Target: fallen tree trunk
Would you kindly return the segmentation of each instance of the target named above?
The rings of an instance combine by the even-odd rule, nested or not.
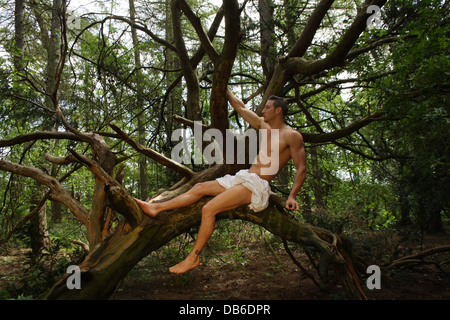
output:
[[[142,258],[164,245],[177,236],[200,224],[201,220],[201,208],[209,200],[205,198],[192,206],[163,213],[155,220],[144,215],[141,209],[119,182],[110,176],[112,166],[105,159],[110,159],[106,144],[98,143],[98,149],[106,148],[103,152],[96,152],[99,156],[93,160],[72,150],[70,158],[63,158],[63,163],[76,161],[87,167],[95,175],[98,197],[94,197],[92,209],[88,210],[79,203],[70,197],[58,181],[40,170],[11,163],[4,160],[0,161],[0,169],[31,177],[50,188],[52,193],[52,198],[66,204],[77,217],[88,227],[92,225],[92,217],[98,217],[97,212],[105,212],[106,206],[119,213],[123,218],[118,227],[110,235],[98,237],[98,241],[89,241],[89,254],[79,266],[81,273],[81,289],[69,289],[67,285],[69,273],[62,277],[47,294],[46,299],[105,299],[110,296],[128,273]],[[294,242],[304,246],[315,248],[320,255],[318,270],[321,285],[326,284],[328,280],[328,272],[331,267],[335,267],[335,274],[346,284],[345,288],[354,288],[358,290],[351,290],[357,297],[366,298],[359,285],[358,270],[366,270],[358,268],[358,259],[352,255],[350,243],[343,237],[326,230],[301,223],[285,212],[277,202],[273,201],[271,206],[262,212],[256,213],[244,206],[237,209],[219,214],[217,219],[243,219],[259,225],[286,241]],[[211,180],[229,173],[234,173],[246,165],[216,165],[208,169],[186,176],[174,186],[157,194],[152,201],[165,201],[189,190],[195,183]],[[99,230],[99,236],[104,228],[96,227],[93,231]],[[101,203],[101,210],[95,210],[98,206],[97,202]]]
[[[145,256],[163,246],[179,235],[188,232],[191,228],[199,225],[201,221],[201,208],[210,199],[206,197],[191,206],[161,213],[158,219],[144,218],[131,227],[124,219],[114,232],[101,243],[97,248],[93,249],[89,255],[79,266],[81,273],[81,289],[68,289],[66,283],[70,274],[63,276],[54,286],[47,295],[45,299],[107,299],[114,291],[131,269]],[[242,219],[260,225],[272,233],[279,236],[285,240],[316,248],[320,254],[320,278],[326,280],[328,270],[331,265],[343,267],[352,261],[346,261],[339,251],[348,248],[339,236],[327,230],[315,227],[301,223],[278,208],[276,201],[272,201],[272,205],[262,212],[255,213],[246,206],[217,215],[217,219]],[[120,186],[107,184],[105,188],[109,201],[109,205],[123,215],[136,217],[142,214],[139,207],[128,201],[131,197],[125,193]],[[189,184],[184,184],[176,189],[162,194],[158,198],[162,200],[170,198],[184,191]],[[218,167],[214,170],[206,171],[202,178],[216,175],[222,170]]]

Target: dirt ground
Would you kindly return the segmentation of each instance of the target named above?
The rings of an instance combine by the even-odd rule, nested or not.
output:
[[[230,245],[223,248],[205,249],[203,261],[199,267],[182,275],[171,275],[167,269],[179,261],[180,255],[167,259],[168,253],[155,253],[139,262],[124,280],[117,291],[111,296],[110,300],[341,300],[349,298],[341,286],[337,286],[330,292],[322,292],[311,279],[307,278],[291,260],[283,248],[278,245],[276,251],[277,255],[281,261],[281,266],[277,261],[265,242],[261,240],[246,245],[242,243],[238,246]],[[361,283],[368,300],[450,300],[450,268],[449,264],[450,252],[427,257],[427,259],[439,258],[439,262],[447,260],[440,270],[432,264],[388,271],[382,269],[381,280],[381,289],[368,290],[363,279]],[[22,280],[24,273],[24,250],[9,250],[9,255],[0,255],[0,294],[6,289],[17,287],[15,292],[21,292]],[[423,249],[427,249],[450,244],[450,231],[442,235],[426,236]],[[292,250],[297,259],[316,276],[301,248]],[[215,241],[224,241],[226,237]]]
[[[228,250],[216,251],[197,268],[182,275],[172,275],[167,271],[171,264],[163,262],[159,267],[156,277],[148,261],[144,260],[138,264],[124,281],[119,289],[111,298],[115,300],[269,300],[334,300],[349,299],[342,287],[338,285],[332,292],[323,292],[314,284],[312,280],[306,277],[292,261],[282,247],[276,252],[282,263],[280,267],[274,256],[262,241],[252,245],[241,252],[240,261],[230,260],[230,254]],[[387,272],[381,271],[381,289],[368,290],[363,279],[362,286],[366,295],[369,300],[450,300],[450,269],[448,265],[444,265],[440,270],[433,265],[424,265],[409,268],[397,269]],[[424,249],[450,244],[450,237],[448,233],[445,235],[427,236],[424,243]],[[308,266],[306,257],[300,249],[293,252],[303,266]],[[439,258],[445,257],[450,258],[449,253],[443,253]],[[151,272],[152,278],[145,275]],[[315,271],[309,270],[313,275]]]

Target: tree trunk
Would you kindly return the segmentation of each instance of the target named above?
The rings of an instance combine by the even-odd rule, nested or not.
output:
[[[264,76],[268,76],[275,65],[277,53],[274,38],[274,19],[273,14],[274,6],[272,0],[259,0],[259,7],[258,7],[260,19],[260,27],[261,59],[261,63],[263,71]]]
[[[50,245],[50,241],[48,231],[46,217],[47,205],[45,204],[40,207],[40,208],[37,214],[33,215],[30,221],[30,227],[29,231],[30,237],[30,243],[33,255],[37,256],[41,253],[42,249],[46,248]],[[45,190],[40,186],[38,186],[36,191],[35,198],[32,202],[32,206],[30,208],[30,212],[36,209],[37,205],[41,202],[38,199],[45,197]]]
[[[442,232],[444,231],[443,226],[441,214],[441,206],[439,206],[433,203],[433,201],[430,201],[431,204],[428,207],[429,222],[428,223],[428,231],[433,232]]]
[[[136,72],[136,78],[135,83],[137,91],[136,101],[136,105],[134,112],[137,116],[138,125],[139,143],[145,145],[145,126],[146,122],[144,108],[144,97],[142,83],[143,76],[141,71],[142,67],[140,54],[139,43],[136,28],[131,26],[132,39],[134,50],[134,56]],[[146,156],[140,155],[138,160],[139,170],[139,180],[140,198],[145,199],[147,198],[149,193],[148,186],[147,163]],[[136,13],[134,0],[129,0],[130,16],[131,23],[136,23],[135,13]]]
[[[207,196],[192,206],[161,213],[158,219],[144,218],[130,229],[124,219],[112,235],[108,237],[79,265],[81,272],[81,290],[69,290],[66,285],[69,274],[62,277],[49,292],[45,299],[105,299],[109,297],[132,268],[137,263],[145,256],[161,247],[177,236],[200,224],[201,220],[201,208],[209,200]],[[273,201],[272,205],[262,212],[256,213],[245,206],[218,215],[216,219],[240,219],[252,222],[261,226],[286,240],[309,246],[315,247],[321,255],[320,266],[320,276],[325,279],[330,265],[344,266],[344,259],[337,249],[345,245],[338,236],[326,230],[310,226],[299,222],[289,215],[279,210]],[[105,189],[109,199],[109,205],[122,214],[143,215],[136,203],[123,200],[128,197],[120,187],[112,185],[106,185]],[[164,201],[184,192],[194,184],[200,181],[209,180],[224,174],[226,166],[216,166],[203,172],[186,183],[173,190],[164,192],[157,197],[157,201]]]
[[[55,223],[61,223],[62,221],[62,208],[61,203],[60,203],[56,201],[52,201],[51,204],[51,212],[52,222]]]
[[[52,29],[50,35],[47,32],[47,30],[41,30],[41,40],[45,47],[47,54],[45,89],[48,94],[45,98],[45,106],[50,109],[54,106],[51,97],[55,87],[55,76],[58,60],[58,49],[59,39],[60,21],[59,16],[61,8],[61,0],[53,0],[51,20],[51,25]],[[37,254],[42,248],[47,246],[49,242],[47,231],[46,211],[47,207],[45,204],[41,209],[38,214],[34,215],[30,221],[31,225],[31,243],[33,253]],[[24,23],[18,15],[16,22],[16,39],[19,50],[23,50],[23,44],[20,39],[21,38],[23,43],[23,28],[21,31],[20,23]],[[55,117],[51,116],[43,118],[42,127],[46,130],[55,131]],[[23,3],[16,3],[16,14],[23,14]],[[35,199],[41,199],[44,195],[46,191],[41,191],[39,185]],[[20,71],[21,67],[20,60],[14,60],[15,66]],[[48,166],[47,171],[52,171]]]
[[[14,67],[16,72],[22,72],[23,67],[22,66],[22,59],[24,48],[24,8],[25,10],[24,0],[16,0],[15,3],[14,21],[15,27],[15,32],[14,36],[15,42],[14,63]]]

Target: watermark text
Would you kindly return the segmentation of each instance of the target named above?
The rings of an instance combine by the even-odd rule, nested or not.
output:
[[[371,290],[376,289],[381,289],[381,274],[380,267],[376,265],[369,265],[366,271],[367,274],[372,274],[367,278],[366,283],[367,288]]]
[[[374,28],[379,29],[382,27],[381,14],[381,10],[379,6],[375,5],[371,5],[367,8],[366,13],[373,13],[368,18],[366,22],[367,26],[369,30],[376,29]]]
[[[266,175],[276,174],[278,172],[279,156],[279,129],[260,129],[259,133],[254,129],[250,129],[237,139],[233,132],[227,128],[225,138],[220,130],[212,128],[203,132],[201,121],[194,122],[193,136],[188,134],[185,129],[177,129],[172,133],[171,142],[178,142],[171,151],[171,159],[177,162],[185,164],[202,164],[204,159],[207,164],[244,164],[251,161],[250,159],[255,159],[262,165],[261,170],[261,174]],[[257,154],[258,150],[258,141],[261,141],[259,154]],[[222,155],[225,146],[226,154]],[[205,142],[208,144],[203,148]],[[247,152],[246,144],[249,147]]]
[[[70,265],[67,269],[66,273],[72,274],[67,278],[66,283],[66,285],[69,290],[77,289],[81,289],[81,272],[79,267],[75,265]]]

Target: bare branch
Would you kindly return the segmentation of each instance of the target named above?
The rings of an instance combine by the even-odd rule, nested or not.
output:
[[[7,233],[5,237],[6,238],[0,239],[0,245],[7,243],[12,236],[16,230],[22,226],[33,217],[39,213],[41,209],[45,204],[50,197],[51,193],[52,192],[48,191],[33,210],[17,222],[17,224],[10,229]]]
[[[176,114],[175,114],[171,117],[177,122],[189,127],[194,128],[194,121],[190,120]],[[202,124],[201,127],[203,133],[207,130],[211,128],[212,127],[207,126]]]
[[[0,160],[0,170],[8,171],[25,177],[29,177],[46,186],[50,188],[52,192],[51,195],[51,199],[60,202],[68,207],[71,212],[75,215],[75,217],[85,224],[87,223],[89,214],[88,210],[78,201],[71,196],[58,180],[51,176],[36,168],[28,167],[3,160]]]
[[[324,17],[335,0],[322,0],[317,6],[312,14],[309,19],[299,38],[295,44],[291,51],[288,55],[288,57],[302,57],[310,45]]]
[[[89,245],[85,243],[80,240],[75,240],[71,243],[81,246],[84,251],[85,254],[87,255],[89,252]]]
[[[211,41],[207,33],[201,24],[201,22],[197,15],[195,14],[185,0],[178,0],[178,3],[181,9],[189,20],[196,31],[202,44],[202,46],[214,64],[216,64],[219,57],[218,53],[213,46]]]
[[[414,263],[418,261],[422,261],[424,257],[434,254],[450,251],[450,245],[443,245],[445,246],[441,246],[422,251],[418,253],[408,256],[406,256],[394,261],[388,265],[383,267],[391,268],[410,263]]]
[[[368,0],[360,11],[355,18],[353,22],[341,38],[338,44],[334,49],[328,56],[323,59],[315,61],[314,66],[319,68],[323,70],[338,65],[343,62],[349,52],[356,42],[360,35],[365,29],[367,26],[367,19],[371,15],[367,13],[367,8],[371,5],[376,5],[381,7],[385,4],[386,0],[374,0],[369,3]]]
[[[127,143],[137,151],[146,156],[167,167],[175,171],[188,178],[190,178],[195,174],[192,170],[185,166],[159,153],[136,142],[126,135],[121,129],[114,125],[110,124],[110,127],[118,134],[121,139]]]
[[[305,142],[316,143],[327,142],[331,142],[349,135],[361,128],[374,121],[378,119],[382,115],[378,112],[373,112],[373,113],[359,120],[354,122],[348,126],[342,129],[336,130],[332,132],[326,133],[315,134],[307,133],[302,133]]]
[[[136,202],[121,185],[118,181],[113,178],[96,162],[83,155],[79,154],[73,150],[70,149],[71,154],[76,158],[92,172],[98,180],[105,184],[105,189],[106,193],[115,206],[114,207],[117,211],[121,213],[127,221],[132,227],[136,227],[141,222],[144,217],[144,214]],[[132,210],[121,210],[122,207],[131,208],[129,207],[135,208]]]
[[[76,161],[76,159],[73,155],[69,155],[65,157],[57,157],[47,153],[45,155],[44,153],[44,158],[48,161],[55,164],[60,165],[66,165],[72,163]]]
[[[29,213],[17,222],[17,224],[6,234],[5,238],[1,239],[0,240],[0,245],[8,242],[9,240],[16,230],[22,226],[39,212],[46,202],[47,200],[51,199],[52,194],[50,189],[44,196],[36,207]],[[79,166],[76,166],[62,177],[59,180],[60,183],[67,179],[69,177],[76,171],[80,168],[81,168],[81,165],[77,165]]]
[[[109,19],[113,19],[118,20],[124,22],[137,29],[145,33],[151,37],[154,41],[162,45],[175,52],[176,52],[176,47],[175,47],[170,43],[162,38],[159,37],[152,32],[147,26],[142,24],[134,23],[129,19],[121,16],[113,15],[111,16],[106,18],[102,21],[104,22]]]
[[[345,58],[346,62],[352,60],[363,53],[367,52],[376,48],[384,44],[392,43],[400,40],[416,36],[414,35],[402,35],[404,36],[391,37],[380,39],[371,43],[366,46],[354,49],[348,52],[348,53]]]
[[[36,140],[47,139],[65,139],[84,142],[90,142],[87,140],[85,135],[81,136],[70,132],[55,132],[42,131],[21,135],[17,137],[9,139],[0,140],[0,147],[6,147],[11,146]]]

